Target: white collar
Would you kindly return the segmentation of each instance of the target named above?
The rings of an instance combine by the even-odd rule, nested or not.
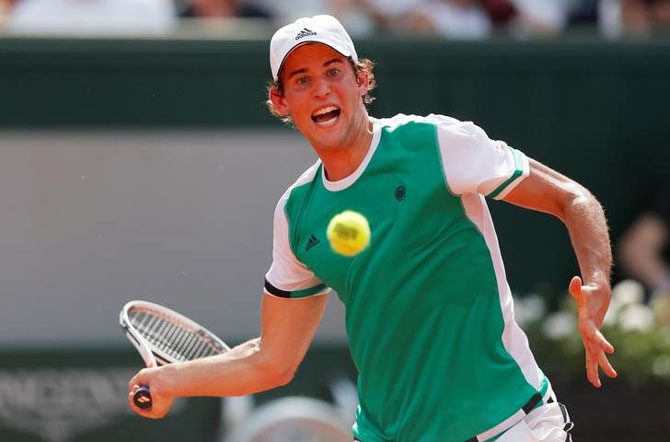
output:
[[[321,167],[322,181],[326,189],[334,192],[343,190],[354,184],[361,175],[362,175],[374,154],[378,146],[381,134],[382,125],[374,118],[369,118],[373,126],[373,136],[368,150],[364,158],[355,171],[341,180],[333,181],[328,180],[325,173],[325,167]]]

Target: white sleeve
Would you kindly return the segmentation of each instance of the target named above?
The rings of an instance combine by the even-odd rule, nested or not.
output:
[[[478,193],[491,198],[502,199],[529,174],[529,165],[527,157],[520,151],[509,146],[505,142],[492,140],[487,135],[482,129],[471,122],[455,122],[446,119],[442,125],[438,119],[437,124],[437,135],[442,161],[443,168],[449,190],[454,194],[458,195]]]
[[[288,221],[284,210],[284,206],[289,192],[287,192],[276,205],[274,216],[272,264],[265,277],[265,293],[286,298],[300,298],[313,295],[326,293],[331,290],[301,262],[295,256],[290,245]]]

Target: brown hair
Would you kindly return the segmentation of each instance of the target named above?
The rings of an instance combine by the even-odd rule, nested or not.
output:
[[[376,86],[375,76],[373,72],[374,62],[368,59],[359,59],[358,61],[354,61],[351,57],[347,57],[350,63],[354,72],[355,77],[357,78],[359,72],[367,72],[369,85],[367,94],[362,97],[364,104],[369,104],[375,99],[370,93]],[[266,99],[266,105],[271,114],[278,118],[283,122],[287,124],[292,124],[293,122],[290,115],[283,115],[279,113],[270,99]],[[284,86],[280,75],[277,80],[269,82],[267,86],[267,91],[269,96],[270,89],[275,88],[282,96],[284,92]]]

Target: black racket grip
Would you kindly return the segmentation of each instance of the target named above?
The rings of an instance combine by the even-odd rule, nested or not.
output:
[[[151,408],[152,404],[152,401],[149,388],[148,386],[140,386],[134,394],[133,399],[135,405],[139,408],[145,410]]]

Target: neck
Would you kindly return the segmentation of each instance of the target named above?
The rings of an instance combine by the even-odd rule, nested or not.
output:
[[[360,165],[363,161],[370,147],[373,135],[372,130],[372,124],[369,120],[367,112],[364,112],[360,120],[352,130],[347,142],[336,148],[324,149],[315,148],[324,165],[326,177],[331,181],[338,181],[352,174]]]

